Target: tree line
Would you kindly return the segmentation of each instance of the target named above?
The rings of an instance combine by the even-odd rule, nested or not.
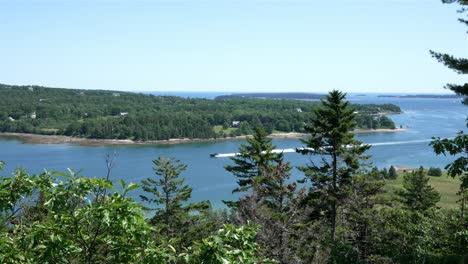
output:
[[[318,107],[319,103],[294,100],[255,99],[237,98],[213,100],[150,95],[122,92],[51,88],[36,86],[13,86],[0,84],[0,132],[10,132],[61,135],[100,139],[129,139],[141,141],[150,140],[164,140],[174,138],[214,138],[252,134],[255,127],[262,126],[269,134],[275,131],[290,132],[305,132],[305,125],[309,123],[313,117],[312,110]],[[357,127],[369,129],[382,128],[395,128],[393,120],[377,113],[397,113],[401,111],[399,107],[391,104],[382,105],[353,105],[353,109],[358,112]]]

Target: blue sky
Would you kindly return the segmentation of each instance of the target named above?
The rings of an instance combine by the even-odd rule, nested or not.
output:
[[[457,22],[456,5],[443,5],[439,0],[338,0],[334,1],[276,0],[222,0],[112,1],[108,0],[70,1],[66,0],[46,1],[0,0],[0,83],[15,84],[34,84],[57,87],[143,91],[203,91],[324,92],[335,89],[351,92],[403,92],[440,93],[449,92],[442,87],[448,82],[467,82],[466,78],[449,70],[430,57],[428,50],[444,51],[465,58],[468,52],[467,28]]]

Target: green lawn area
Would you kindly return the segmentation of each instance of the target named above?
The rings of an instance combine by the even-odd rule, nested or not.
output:
[[[460,197],[455,194],[459,191],[459,187],[461,182],[459,178],[455,178],[449,177],[444,173],[444,175],[440,177],[429,176],[430,180],[429,182],[432,187],[440,193],[441,199],[437,205],[443,208],[455,208],[459,206],[456,202]],[[385,188],[391,193],[393,193],[398,189],[402,189],[403,173],[398,173],[398,178],[395,180],[387,180]]]
[[[237,130],[239,128],[234,128],[230,127],[226,129],[225,128],[224,130],[222,125],[218,125],[213,127],[213,131],[218,134],[222,132],[227,135],[231,135],[232,133],[233,132]]]

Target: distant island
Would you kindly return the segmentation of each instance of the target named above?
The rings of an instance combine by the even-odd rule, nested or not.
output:
[[[187,98],[116,91],[55,88],[36,86],[20,86],[0,84],[0,132],[8,135],[17,134],[49,135],[88,139],[117,140],[128,140],[135,142],[170,140],[188,141],[198,139],[227,139],[252,134],[254,127],[261,126],[270,134],[293,133],[304,133],[306,124],[310,123],[313,116],[313,110],[319,106],[319,102],[300,100],[286,100],[231,97],[216,100]],[[372,131],[379,129],[395,129],[395,123],[385,114],[395,114],[402,111],[398,106],[391,104],[361,104],[352,105],[356,113],[357,129]],[[62,138],[57,142],[68,141]]]
[[[324,99],[326,95],[325,94],[311,93],[297,93],[292,92],[294,93],[237,93],[229,95],[225,95],[219,96],[214,99],[219,100],[220,100],[236,98],[248,98],[269,99],[287,99],[291,100],[320,99]]]
[[[461,99],[464,97],[454,94],[415,94],[413,95],[378,95],[378,97],[395,98],[426,98],[445,99]]]

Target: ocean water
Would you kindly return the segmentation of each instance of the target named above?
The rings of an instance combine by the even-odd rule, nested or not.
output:
[[[231,200],[237,198],[231,192],[236,186],[235,179],[231,174],[224,170],[224,166],[232,162],[227,158],[210,158],[210,153],[229,153],[236,152],[243,141],[235,141],[204,143],[194,143],[175,145],[121,146],[83,146],[64,144],[54,144],[46,145],[26,144],[14,138],[0,137],[0,160],[7,162],[3,176],[21,166],[31,173],[40,173],[45,169],[63,171],[70,167],[76,171],[82,169],[83,176],[100,177],[106,174],[105,158],[106,154],[116,153],[115,162],[111,178],[115,181],[122,178],[127,182],[139,183],[144,179],[153,176],[152,161],[159,156],[173,157],[188,165],[187,169],[182,175],[193,189],[193,201],[210,200],[215,207],[222,207],[222,200]],[[423,166],[427,167],[431,166],[442,167],[454,159],[453,157],[436,156],[429,144],[431,137],[453,138],[459,130],[467,131],[466,122],[468,107],[461,104],[460,100],[452,99],[422,99],[382,98],[375,95],[349,96],[348,99],[353,103],[393,103],[400,106],[404,113],[390,116],[399,128],[400,124],[408,132],[359,134],[356,138],[365,143],[386,143],[371,148],[368,153],[372,156],[369,161],[380,168],[398,165],[414,167]],[[299,139],[276,139],[272,142],[279,148],[294,148],[304,146]],[[309,157],[287,152],[284,157],[295,167],[309,163]],[[207,97],[212,98],[221,94],[215,93],[203,93],[187,97]],[[292,179],[298,179],[304,176],[295,168]],[[138,200],[140,190],[130,193]],[[176,93],[172,95],[185,95]]]

